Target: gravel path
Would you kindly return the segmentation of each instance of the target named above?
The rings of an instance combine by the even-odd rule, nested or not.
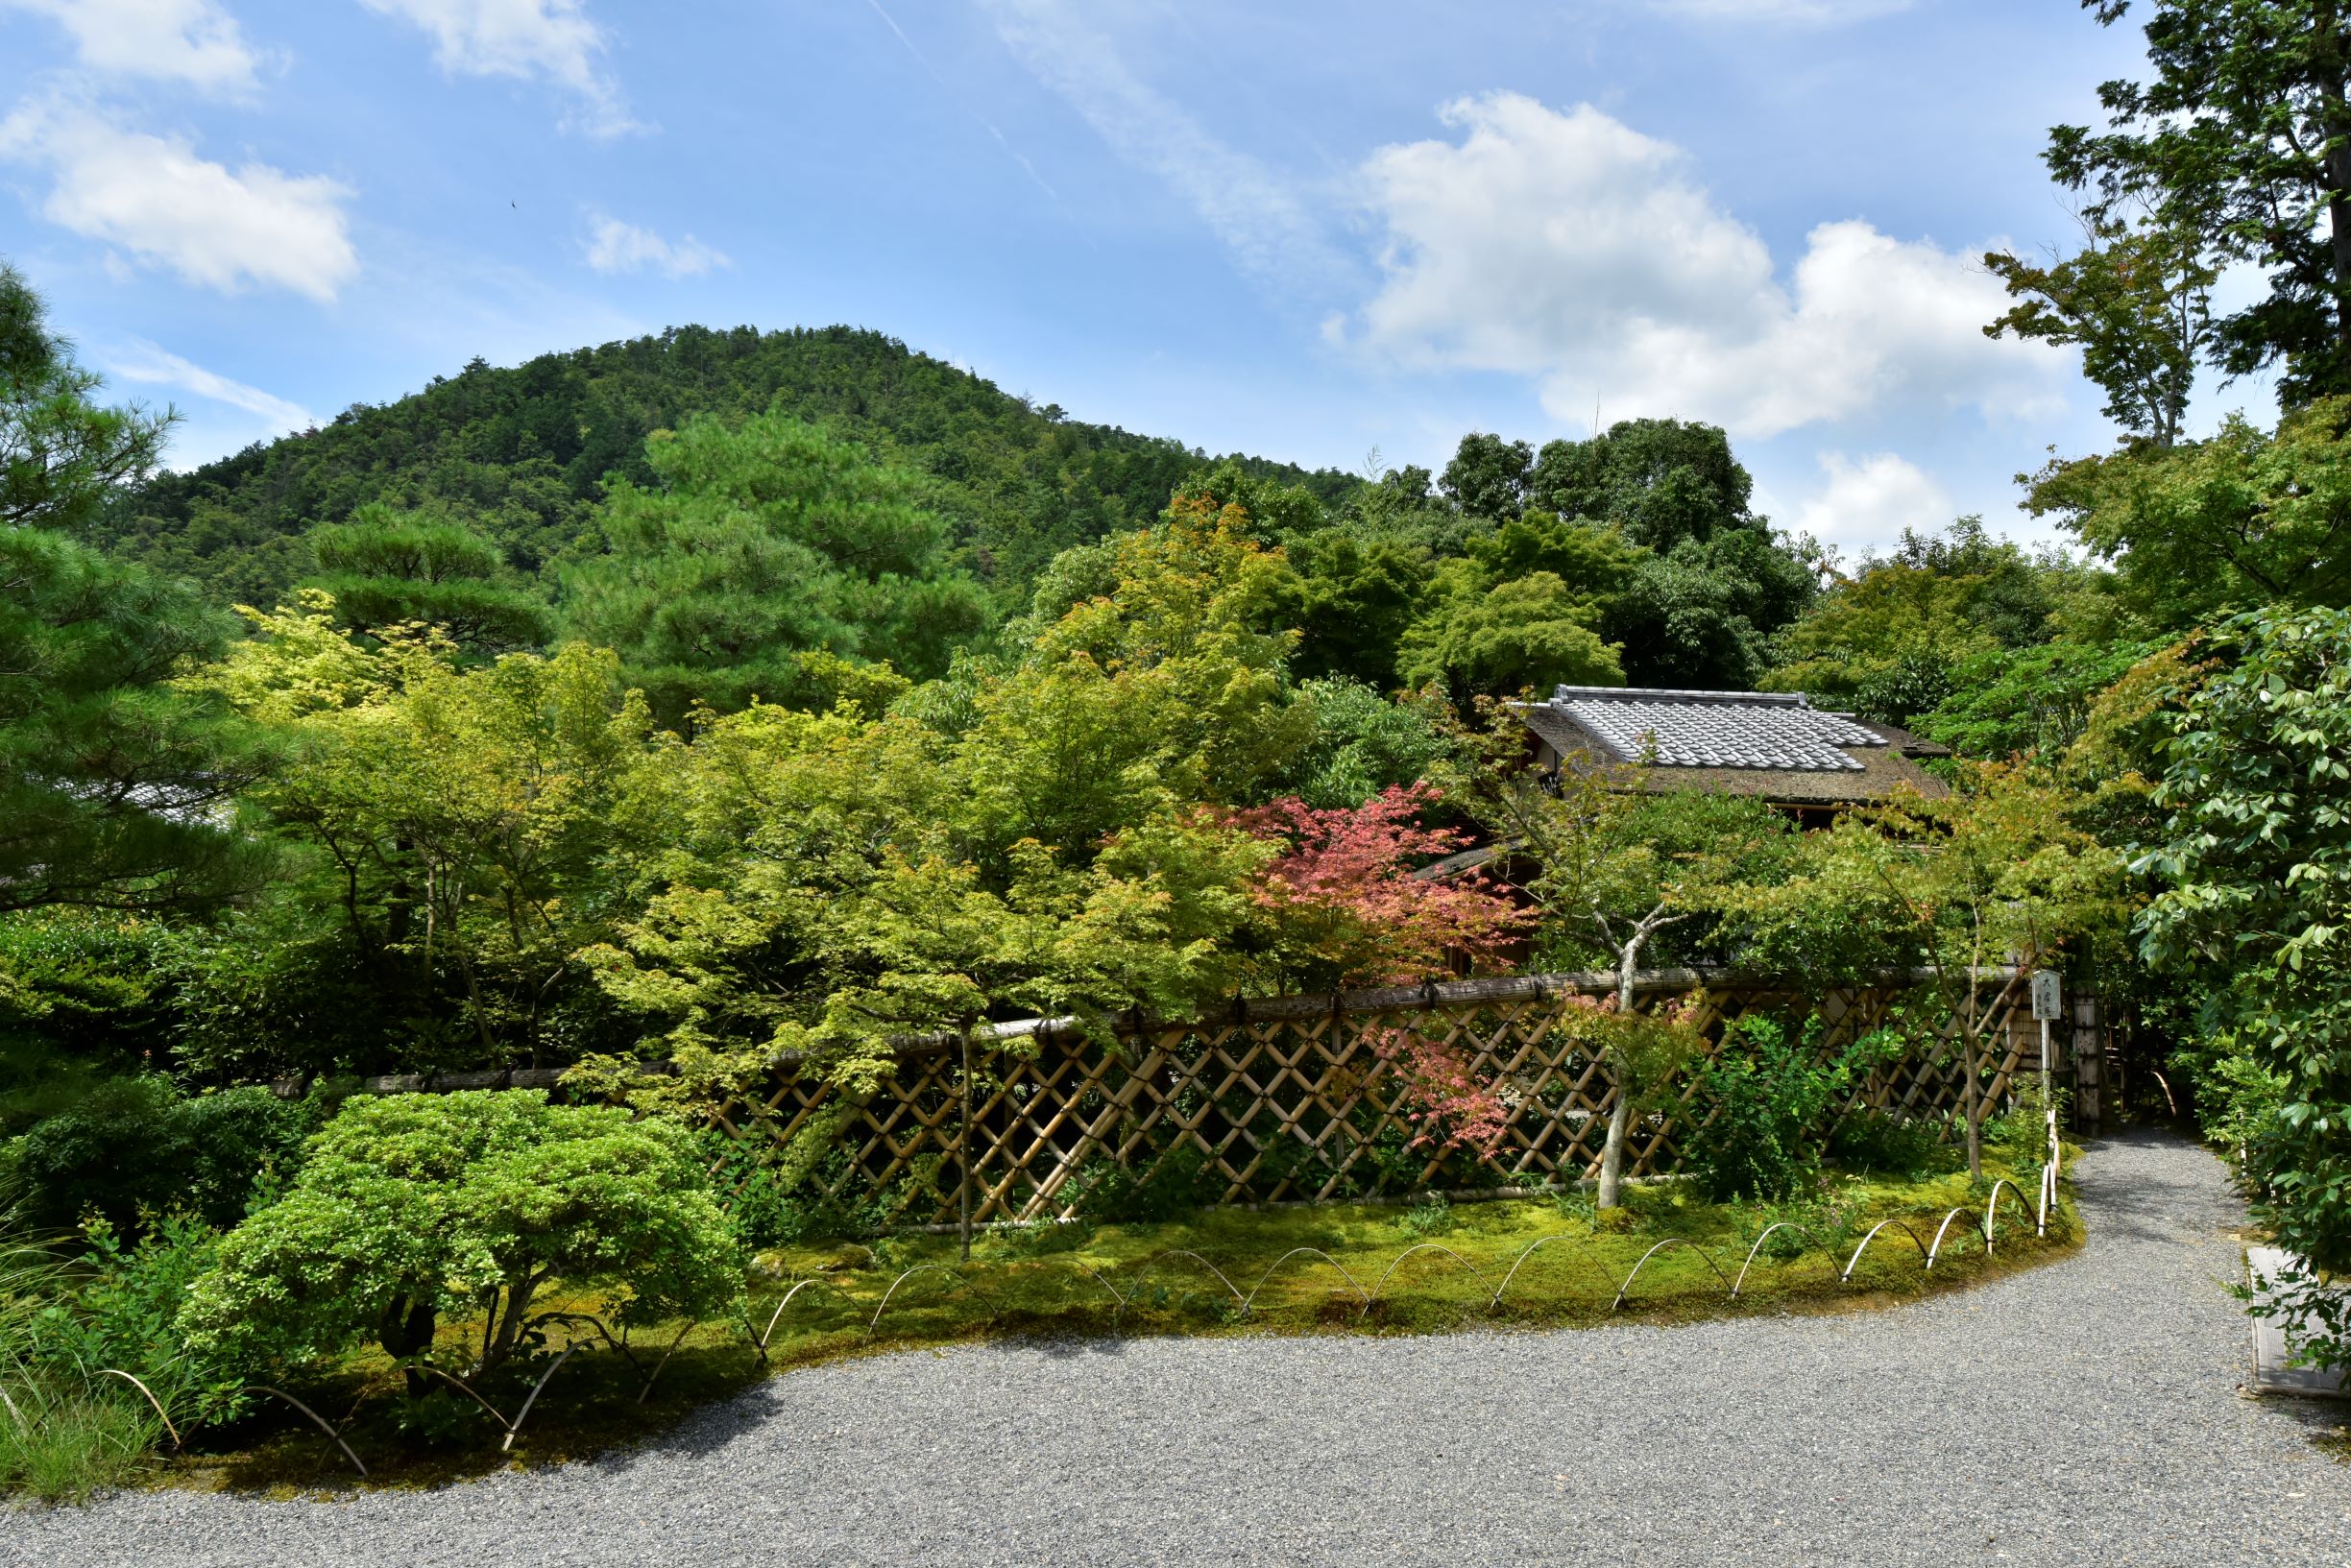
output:
[[[2313,1444],[2351,1410],[2241,1397],[2250,1336],[2221,1284],[2238,1270],[2237,1207],[2213,1158],[2176,1140],[2143,1135],[2099,1145],[2079,1172],[2093,1237],[2081,1256],[1978,1290],[1884,1313],[1553,1333],[991,1346],[894,1356],[794,1373],[708,1411],[648,1448],[597,1462],[415,1493],[289,1503],[168,1491],[119,1495],[86,1509],[0,1516],[0,1562],[67,1565],[443,1564],[1259,1563],[1955,1564],[1963,1563],[2351,1564],[2351,1468]]]

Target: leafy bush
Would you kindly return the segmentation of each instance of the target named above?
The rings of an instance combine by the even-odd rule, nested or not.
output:
[[[159,1433],[159,1422],[130,1388],[63,1355],[46,1330],[48,1319],[70,1290],[72,1275],[51,1252],[0,1228],[0,1493],[24,1492],[51,1501],[77,1500],[94,1489],[125,1480],[145,1462]]]
[[[139,1378],[179,1424],[223,1419],[240,1410],[241,1383],[216,1362],[190,1352],[176,1321],[192,1283],[214,1265],[220,1232],[192,1215],[171,1214],[157,1218],[135,1243],[129,1246],[102,1218],[85,1226],[84,1246],[63,1276],[66,1288],[51,1297],[30,1322],[30,1359],[58,1376],[91,1374],[104,1367],[122,1370]]]
[[[38,1122],[7,1146],[0,1161],[25,1193],[25,1221],[38,1228],[65,1229],[93,1212],[117,1233],[136,1234],[146,1214],[183,1210],[224,1228],[241,1218],[258,1184],[285,1179],[299,1163],[301,1141],[316,1123],[320,1107],[310,1102],[282,1100],[262,1088],[243,1088],[189,1098],[166,1078],[146,1075],[102,1080],[70,1110]]]
[[[1949,1157],[1933,1122],[1862,1106],[1848,1114],[1836,1126],[1828,1145],[1829,1158],[1841,1168],[1854,1172],[1911,1176],[1932,1170]]]
[[[2009,1102],[2000,1115],[1985,1121],[1982,1135],[1984,1145],[2005,1158],[2028,1187],[2037,1184],[2048,1154],[2048,1114],[2053,1102],[2061,1128],[2065,1122],[2067,1100],[2064,1086],[2052,1084],[2050,1094],[2045,1098],[2037,1074],[2025,1073],[2012,1080]]]
[[[741,1291],[743,1259],[686,1128],[659,1120],[634,1121],[619,1107],[550,1105],[542,1091],[480,1092],[354,1099],[311,1141],[307,1163],[284,1196],[251,1216],[222,1242],[216,1266],[196,1282],[179,1320],[192,1348],[246,1367],[321,1363],[373,1338],[397,1361],[429,1354],[441,1315],[469,1309],[485,1315],[469,1372],[488,1371],[529,1340],[534,1297],[552,1281],[612,1291],[622,1324],[715,1315]]]
[[[2235,1034],[2226,1034],[2202,1044],[2202,1049],[2175,1052],[2174,1061],[2188,1065],[2194,1086],[2197,1120],[2205,1137],[2233,1159],[2246,1159],[2264,1147],[2276,1129],[2289,1086],[2287,1078],[2254,1057]]]
[[[801,1173],[788,1156],[783,1162],[763,1158],[762,1151],[713,1128],[699,1133],[700,1144],[733,1231],[743,1247],[751,1250],[873,1236],[889,1220],[891,1204],[887,1194],[869,1192],[858,1196],[833,1196],[832,1192],[850,1164],[849,1150],[834,1148],[815,1171]]]
[[[1828,1110],[1849,1091],[1856,1075],[1900,1048],[1890,1038],[1864,1036],[1830,1061],[1820,1058],[1818,1018],[1808,1019],[1801,1040],[1791,1041],[1782,1025],[1758,1015],[1740,1021],[1728,1033],[1720,1052],[1700,1075],[1700,1092],[1711,1110],[1711,1118],[1684,1138],[1682,1151],[1690,1170],[1711,1200],[1783,1200],[1807,1189],[1817,1178],[1823,1147],[1818,1131]]]
[[[2262,1294],[2245,1286],[2231,1287],[2234,1293],[2246,1302],[2249,1315],[2275,1321],[2282,1330],[2292,1363],[2351,1376],[2351,1287],[2339,1279],[2326,1277],[2296,1259],[2273,1276],[2261,1277]]]
[[[1081,1168],[1064,1187],[1079,1218],[1109,1223],[1159,1223],[1175,1218],[1185,1211],[1214,1202],[1224,1190],[1224,1182],[1209,1170],[1207,1156],[1195,1146],[1185,1145],[1166,1154],[1143,1172],[1103,1160]]]
[[[2279,1106],[2249,1151],[2246,1173],[2257,1190],[2256,1213],[2281,1247],[2335,1280],[2351,1274],[2351,1142],[2342,1131],[2351,1107],[2351,966],[2342,938],[2343,886],[2351,872],[2351,841],[2341,827],[2351,797],[2351,610],[2266,608],[2219,623],[2200,649],[2218,667],[2171,718],[2157,806],[2169,813],[2157,844],[2135,867],[2162,889],[2140,916],[2141,952],[2152,966],[2202,986],[2207,1024],[2235,1032],[2255,1066],[2277,1080]],[[2329,400],[2314,407],[2296,429],[2290,421],[2264,464],[2305,462],[2323,447],[2334,462],[2345,405]],[[2238,1069],[2248,1090],[2247,1111],[2260,1116],[2260,1078]],[[2331,1355],[2351,1362],[2339,1313]],[[2259,493],[2233,473],[2226,482],[2248,505]]]

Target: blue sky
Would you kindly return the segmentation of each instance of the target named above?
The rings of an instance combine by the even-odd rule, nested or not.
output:
[[[476,353],[497,364],[684,323],[871,326],[1081,418],[1312,465],[1441,464],[1470,427],[1539,441],[1638,414],[1726,423],[1774,519],[1853,552],[1968,510],[2027,538],[2011,475],[2109,438],[2067,354],[1980,336],[2000,296],[1975,259],[1988,245],[2048,246],[2072,229],[2036,158],[2048,125],[2092,114],[2098,81],[2139,69],[2136,31],[2104,29],[2060,0],[0,0],[0,244],[117,393],[178,405],[182,467],[452,372]],[[2270,406],[2264,387],[2212,388],[2198,413]]]

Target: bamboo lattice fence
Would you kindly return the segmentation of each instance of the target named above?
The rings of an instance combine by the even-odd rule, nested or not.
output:
[[[1226,1204],[1390,1197],[1432,1189],[1532,1189],[1575,1183],[1596,1170],[1615,1087],[1580,1031],[1561,1026],[1575,1000],[1612,993],[1612,976],[1554,975],[1241,1002],[1216,1021],[1123,1024],[1107,1045],[1062,1020],[999,1025],[974,1032],[968,1075],[962,1040],[950,1036],[909,1046],[896,1074],[858,1103],[817,1077],[780,1068],[764,1094],[721,1106],[715,1124],[760,1153],[837,1119],[836,1152],[809,1178],[825,1198],[884,1201],[895,1224],[941,1223],[957,1216],[963,1156],[969,1155],[972,1221],[1034,1220],[1070,1215],[1108,1171],[1131,1182],[1180,1178],[1188,1200]],[[1821,1051],[1833,1052],[1908,1005],[1912,1050],[1858,1085],[1841,1114],[1863,1105],[1952,1127],[1964,1101],[1962,1050],[1954,1019],[1920,1023],[1934,1007],[1914,975],[1865,987],[1801,993],[1686,970],[1644,973],[1636,988],[1643,1011],[1686,997],[1709,1053],[1719,1053],[1727,1026],[1751,1014],[1822,1017]],[[1491,1157],[1466,1182],[1464,1160],[1407,1149],[1417,1132],[1394,1046],[1404,1034],[1437,1044],[1478,1083],[1493,1085],[1509,1118]],[[2039,1037],[2023,977],[2003,970],[1983,972],[1988,1104],[1999,1105],[2015,1074],[2039,1068]],[[1694,1062],[1664,1098],[1665,1110],[1635,1119],[1628,1132],[1627,1173],[1665,1174],[1678,1166],[1677,1137],[1696,1114]]]

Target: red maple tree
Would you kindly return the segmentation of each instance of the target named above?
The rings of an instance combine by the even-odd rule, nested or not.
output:
[[[1470,845],[1470,835],[1457,829],[1424,824],[1420,814],[1442,798],[1436,789],[1418,784],[1391,786],[1359,807],[1319,809],[1292,797],[1233,814],[1233,822],[1257,836],[1281,840],[1287,847],[1255,895],[1273,918],[1284,961],[1300,977],[1337,986],[1419,981],[1447,972],[1457,957],[1471,967],[1496,958],[1535,917],[1513,903],[1504,888],[1474,870],[1441,880],[1415,878],[1414,870]]]
[[[1458,1047],[1398,1028],[1379,1027],[1366,1032],[1376,1056],[1389,1065],[1398,1081],[1394,1107],[1417,1129],[1406,1148],[1417,1151],[1432,1148],[1438,1155],[1468,1149],[1482,1160],[1491,1157],[1507,1132],[1516,1110],[1495,1085],[1482,1082],[1472,1073],[1467,1056]]]

